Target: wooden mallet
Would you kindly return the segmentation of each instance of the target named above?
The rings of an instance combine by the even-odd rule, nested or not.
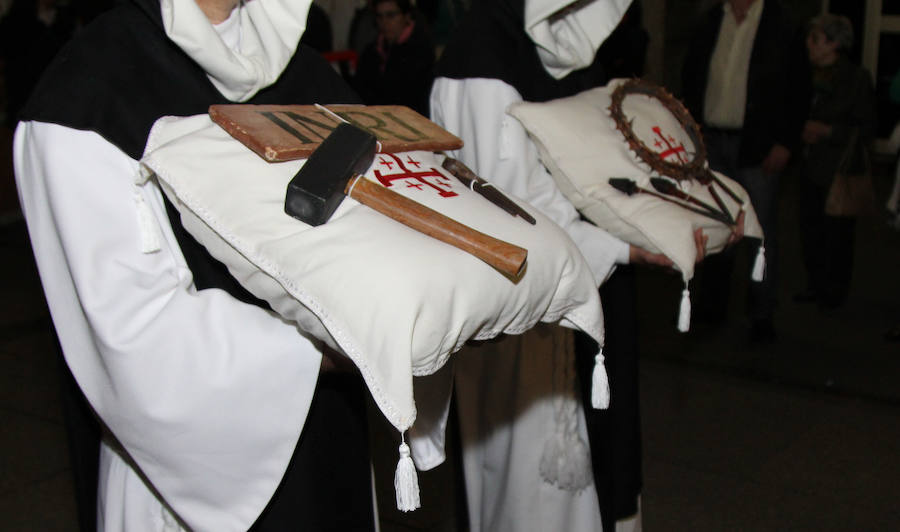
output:
[[[478,258],[513,280],[518,280],[524,271],[527,257],[527,250],[477,231],[368,179],[363,176],[374,160],[377,142],[373,135],[351,124],[342,123],[323,141],[289,183],[285,200],[285,213],[310,225],[317,226],[327,222],[346,195],[409,227],[460,249]]]

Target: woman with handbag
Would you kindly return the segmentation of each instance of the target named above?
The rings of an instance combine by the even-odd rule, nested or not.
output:
[[[808,119],[804,127],[798,202],[803,258],[807,273],[807,290],[796,295],[795,302],[816,302],[824,310],[840,307],[846,301],[852,270],[855,223],[856,217],[872,208],[874,198],[868,160],[868,145],[874,131],[874,96],[871,78],[866,70],[852,63],[846,56],[853,43],[853,30],[849,20],[845,17],[824,13],[812,20],[806,43],[813,70],[813,98]]]

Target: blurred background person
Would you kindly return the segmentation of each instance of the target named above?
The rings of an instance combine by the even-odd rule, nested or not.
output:
[[[434,56],[434,46],[427,30],[414,19],[413,8],[409,0],[374,0],[373,7],[378,34],[375,40],[367,46],[360,57],[354,82],[354,87],[367,105],[390,104],[407,105],[423,115],[428,117],[428,97],[433,78]]]
[[[870,170],[866,166],[867,151],[875,130],[874,90],[869,72],[849,61],[847,54],[853,46],[854,37],[852,25],[846,17],[824,13],[811,21],[806,44],[813,70],[812,75],[813,94],[809,116],[804,125],[799,177],[798,212],[804,264],[807,277],[807,290],[794,295],[797,302],[814,302],[824,309],[840,307],[846,300],[851,278],[854,250],[855,216],[833,216],[826,213],[824,205],[836,173],[841,171],[853,176]]]
[[[746,189],[765,234],[766,273],[763,282],[749,284],[748,305],[751,344],[764,345],[775,341],[774,315],[778,267],[777,207],[781,174],[800,145],[800,134],[807,115],[810,82],[801,33],[790,23],[778,0],[725,0],[708,11],[695,33],[683,68],[684,100],[692,115],[701,123],[710,167],[734,179]],[[699,320],[714,326],[720,325],[727,315],[731,280],[735,257],[733,249],[709,258],[698,272],[698,291],[696,299],[696,315]],[[756,256],[758,244],[749,254],[751,262]]]

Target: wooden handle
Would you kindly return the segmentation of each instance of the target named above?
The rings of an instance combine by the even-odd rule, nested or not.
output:
[[[469,186],[469,182],[478,182],[478,176],[473,171],[460,161],[450,157],[446,157],[442,163],[442,167],[449,171],[458,178],[462,179],[467,186]]]
[[[740,205],[744,205],[745,201],[741,198],[714,174],[708,170],[704,173],[703,178],[707,181],[700,180],[701,184],[705,184],[713,182],[720,187],[736,202]]]
[[[409,227],[464,251],[478,258],[513,280],[518,280],[524,270],[527,257],[527,250],[477,231],[442,214],[362,177],[350,179],[344,193],[365,205]]]

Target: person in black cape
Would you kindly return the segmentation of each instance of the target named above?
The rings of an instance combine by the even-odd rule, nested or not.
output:
[[[155,186],[139,188],[133,184],[151,127],[159,117],[206,114],[209,105],[239,102],[259,104],[357,103],[359,99],[315,51],[298,44],[310,2],[211,0],[125,0],[90,24],[53,60],[22,112],[15,145],[16,177],[40,273],[66,362],[102,424],[98,505],[93,510],[106,530],[172,526],[212,530],[374,530],[363,384],[357,373],[337,371],[326,354],[243,289],[184,229],[176,211]],[[252,57],[243,56],[243,44],[260,43],[256,29],[279,31],[285,41]],[[146,232],[156,227],[159,242],[147,249]],[[227,45],[226,55],[209,54],[217,42]],[[153,217],[148,226],[137,224],[142,212]],[[87,454],[96,453],[98,444],[87,437]],[[196,45],[178,45],[173,34]]]
[[[414,8],[408,0],[375,0],[373,7],[378,33],[375,41],[369,44],[361,54],[354,80],[354,86],[365,102],[370,105],[381,104],[404,105],[412,108],[424,116],[428,115],[428,94],[433,77],[434,47],[427,29],[422,22],[417,22],[413,12]]]
[[[612,399],[608,410],[584,408],[595,483],[604,530],[612,530],[616,521],[636,515],[642,482],[634,270],[628,263],[670,264],[667,259],[621,242],[579,217],[569,202],[559,194],[548,172],[538,163],[536,150],[512,118],[502,116],[506,106],[517,101],[542,102],[568,96],[605,84],[608,80],[595,47],[615,27],[630,2],[543,2],[544,12],[562,8],[549,18],[551,24],[574,14],[585,18],[574,22],[585,35],[591,35],[594,40],[572,57],[552,57],[553,43],[537,43],[539,32],[529,34],[526,26],[544,22],[527,20],[535,3],[521,0],[489,0],[474,4],[437,64],[435,84],[431,96],[432,119],[455,133],[476,131],[462,135],[467,144],[456,156],[482,176],[537,206],[568,231],[581,249],[600,283],[606,326],[605,355]],[[582,404],[590,405],[591,372],[598,346],[580,333],[576,341],[576,363]]]

